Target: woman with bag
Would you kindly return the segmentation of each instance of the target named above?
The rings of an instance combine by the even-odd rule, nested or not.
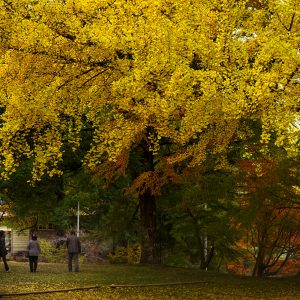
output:
[[[28,249],[29,260],[30,272],[35,272],[37,271],[38,261],[38,257],[41,252],[40,244],[39,243],[36,235],[32,235],[31,241],[30,239],[27,249]]]

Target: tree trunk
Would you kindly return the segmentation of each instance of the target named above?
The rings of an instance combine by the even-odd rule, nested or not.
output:
[[[202,249],[200,251],[200,269],[204,270],[207,269],[213,257],[214,253],[214,246],[212,245],[209,250],[209,253],[207,248],[206,250]]]
[[[151,195],[150,191],[148,190],[143,194],[139,196],[140,211],[141,227],[141,263],[158,263],[157,239],[156,234],[156,203],[155,196]]]
[[[266,247],[268,234],[267,228],[266,226],[262,226],[264,227],[260,229],[260,232],[259,237],[260,235],[258,246],[258,250],[256,258],[255,266],[252,273],[252,276],[262,277],[263,276],[266,269],[265,260]],[[266,215],[266,220],[268,217],[268,215]]]
[[[258,277],[262,277],[266,268],[266,267],[264,263],[264,255],[262,250],[260,249],[259,248],[258,254],[256,260],[255,266],[253,270],[252,275],[253,277],[257,276]]]
[[[156,220],[156,201],[155,197],[149,187],[144,189],[139,195],[140,220],[141,222],[141,263],[158,263],[158,252]],[[142,167],[142,172],[138,173],[137,177],[144,172],[155,172],[155,166],[153,152],[149,150],[149,141],[143,140],[140,146],[140,152],[143,169]],[[150,126],[147,130],[147,135],[154,130]]]
[[[263,263],[259,263],[257,267],[257,274],[256,272],[257,277],[262,277],[264,274],[265,269],[266,269],[264,264]]]

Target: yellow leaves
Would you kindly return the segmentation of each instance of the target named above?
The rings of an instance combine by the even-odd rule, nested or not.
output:
[[[15,160],[12,153],[7,151],[8,150],[5,150],[1,153],[4,158],[3,165],[4,163],[4,172],[2,172],[2,176],[4,179],[8,179],[10,175],[14,173],[16,170],[16,166],[17,168],[18,164]]]
[[[131,122],[126,122],[124,119],[120,118],[102,125],[100,129],[99,127],[95,133],[94,139],[93,146],[87,155],[85,159],[85,163],[89,168],[93,169],[101,160],[101,156],[106,155],[108,160],[113,162],[117,161],[119,156],[123,155],[123,150],[129,151],[134,144],[139,138],[140,134],[143,132],[143,128],[142,124]]]
[[[293,188],[294,192],[298,195],[300,195],[300,186],[295,186],[297,185],[293,186]]]
[[[120,160],[142,139],[147,140],[150,151],[159,157],[163,138],[173,143],[178,152],[170,156],[169,162],[174,163],[189,160],[194,165],[202,163],[206,156],[206,152],[217,153],[225,152],[238,127],[238,121],[244,118],[253,118],[263,121],[262,141],[267,142],[270,138],[270,131],[278,134],[277,144],[295,149],[297,135],[289,129],[289,123],[297,118],[295,110],[299,100],[299,88],[295,81],[300,72],[296,70],[300,64],[299,45],[299,22],[294,22],[290,31],[283,28],[292,25],[287,23],[293,13],[298,19],[298,11],[293,1],[279,4],[271,0],[269,5],[278,11],[278,16],[269,17],[268,7],[248,10],[243,1],[226,0],[222,1],[145,1],[105,1],[85,0],[51,1],[43,0],[30,3],[26,0],[13,2],[10,13],[1,1],[0,8],[6,12],[0,22],[1,30],[6,33],[0,43],[0,101],[5,110],[2,115],[1,142],[5,168],[12,171],[23,156],[35,158],[35,179],[47,171],[52,175],[57,172],[63,143],[68,142],[74,150],[80,147],[80,130],[88,124],[94,133],[91,150],[85,158],[86,165],[92,168],[106,160],[114,162]],[[144,135],[147,127],[153,128],[153,135]]]
[[[59,170],[58,166],[62,159],[62,154],[61,150],[62,142],[56,132],[50,130],[46,130],[45,134],[39,137],[35,142],[36,146],[33,155],[34,155],[33,174],[32,178],[34,182],[42,179],[41,178],[44,174],[48,174],[51,177],[55,175],[60,175],[63,173]]]

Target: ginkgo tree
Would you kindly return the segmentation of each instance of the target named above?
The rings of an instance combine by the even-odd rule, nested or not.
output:
[[[261,121],[263,129],[261,140],[267,143],[274,132],[277,145],[284,146],[292,154],[298,150],[299,132],[292,127],[299,117],[300,14],[298,0],[241,1],[231,0],[207,0],[201,1],[187,0],[126,0],[0,0],[0,85],[1,123],[0,136],[1,174],[5,179],[16,170],[22,159],[33,159],[32,181],[40,180],[45,173],[50,176],[61,175],[60,164],[63,158],[64,144],[68,143],[75,151],[80,145],[83,131],[89,131],[92,136],[92,142],[83,162],[88,169],[97,172],[100,166],[108,173],[115,169],[121,171],[126,169],[132,149],[139,149],[145,163],[142,173],[136,175],[135,186],[138,191],[146,238],[144,242],[153,248],[154,242],[155,195],[159,190],[163,174],[173,166],[180,164],[191,167],[202,164],[208,153],[216,156],[216,167],[226,167],[226,148],[233,140],[245,138],[239,132],[240,120],[249,118]],[[144,262],[153,260],[153,252],[144,256]]]

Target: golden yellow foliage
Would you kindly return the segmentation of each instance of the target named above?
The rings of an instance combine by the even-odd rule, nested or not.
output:
[[[101,0],[20,0],[16,1],[0,0],[0,100],[1,110],[0,149],[3,176],[8,176],[15,171],[20,159],[34,157],[33,179],[38,181],[45,172],[50,175],[61,174],[57,167],[62,158],[62,145],[68,141],[75,150],[80,144],[80,131],[84,128],[93,131],[93,145],[84,162],[92,169],[105,159],[115,162],[144,138],[148,141],[149,151],[158,156],[162,138],[167,139],[176,146],[176,152],[166,160],[173,163],[189,159],[191,166],[201,164],[205,158],[207,151],[218,153],[224,152],[238,130],[241,120],[247,118],[261,120],[263,127],[262,140],[268,142],[271,132],[277,132],[277,145],[283,145],[293,153],[298,150],[299,130],[291,130],[291,124],[299,120],[300,52],[300,12],[297,0],[242,1],[226,0],[206,0],[202,1],[186,0]],[[153,134],[148,134],[147,128],[153,128]]]

